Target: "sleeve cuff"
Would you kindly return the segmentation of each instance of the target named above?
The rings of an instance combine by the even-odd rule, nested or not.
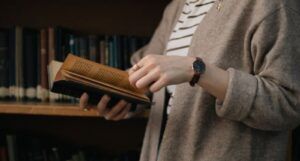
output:
[[[250,74],[239,71],[232,68],[228,68],[229,76],[229,81],[224,101],[222,102],[218,100],[216,102],[216,111],[218,116],[237,121],[241,121],[247,117],[249,113],[254,100],[256,95],[257,85],[257,81],[256,77]]]

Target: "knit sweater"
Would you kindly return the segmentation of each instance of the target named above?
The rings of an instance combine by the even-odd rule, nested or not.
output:
[[[268,161],[285,161],[288,138],[288,130],[295,128],[300,123],[300,71],[299,67],[300,61],[300,0],[223,0],[221,10],[213,9],[208,13],[196,31],[188,55],[201,57],[207,63],[213,64],[229,72],[229,81],[225,99],[220,105],[215,97],[205,91],[200,86],[192,87],[187,83],[178,85],[175,92],[173,108],[168,120],[159,150],[158,145],[163,108],[162,104],[164,89],[154,94],[154,104],[151,109],[140,160],[145,161]],[[185,0],[173,0],[166,9],[162,20],[148,46],[136,53],[132,60],[136,61],[146,54],[164,54],[167,41],[184,4]],[[217,7],[218,3],[213,7]]]

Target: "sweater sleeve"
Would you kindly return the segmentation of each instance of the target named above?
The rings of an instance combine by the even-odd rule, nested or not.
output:
[[[164,11],[163,16],[151,39],[149,43],[133,54],[131,58],[131,63],[133,64],[137,63],[140,59],[146,55],[151,54],[163,54],[163,53],[165,49],[169,34],[169,31],[171,31],[174,20],[177,10],[179,6],[179,0],[172,0],[167,6]]]
[[[232,68],[228,68],[229,76],[229,82],[225,98],[222,104],[217,103],[216,108],[217,114],[221,117],[236,121],[242,122],[250,127],[262,130],[268,130],[275,131],[286,130],[294,128],[300,123],[300,35],[300,15],[293,10],[287,7],[283,7],[265,18],[258,26],[254,32],[250,42],[251,46],[251,52],[253,63],[253,74]]]

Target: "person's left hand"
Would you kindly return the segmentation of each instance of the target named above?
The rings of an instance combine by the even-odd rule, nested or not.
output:
[[[151,55],[147,55],[129,70],[129,80],[132,85],[138,88],[148,88],[152,92],[157,92],[163,87],[174,84],[178,84],[188,82],[192,79],[194,73],[192,67],[192,63],[194,62],[195,58],[187,56],[173,56]]]

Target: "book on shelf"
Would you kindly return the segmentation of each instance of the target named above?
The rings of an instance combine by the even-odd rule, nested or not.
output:
[[[130,83],[128,79],[128,73],[119,69],[111,67],[101,64],[79,57],[72,54],[69,54],[66,59],[61,66],[56,75],[52,85],[51,91],[58,93],[67,95],[79,98],[84,92],[88,93],[90,99],[90,103],[97,104],[102,96],[106,94],[112,97],[111,103],[116,103],[118,100],[123,99],[134,104],[150,104],[150,100],[145,94],[145,90],[134,88]]]
[[[8,64],[8,58],[9,54],[8,47],[9,43],[8,45],[9,36],[8,31],[7,29],[0,29],[0,72],[2,75],[2,77],[0,77],[0,100],[5,99],[9,97],[9,86],[8,69],[9,71]]]

